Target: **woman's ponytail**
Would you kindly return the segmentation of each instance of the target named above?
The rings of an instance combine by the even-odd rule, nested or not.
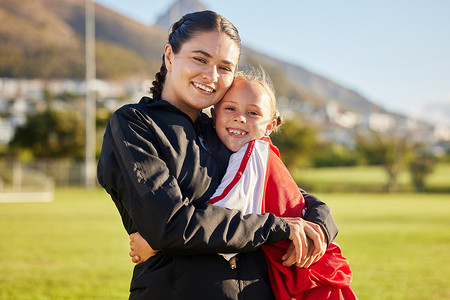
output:
[[[162,59],[162,65],[159,72],[155,74],[155,79],[152,83],[153,86],[150,89],[151,94],[152,92],[152,97],[155,99],[161,99],[161,96],[164,84],[167,71],[165,64],[165,58],[163,54]]]

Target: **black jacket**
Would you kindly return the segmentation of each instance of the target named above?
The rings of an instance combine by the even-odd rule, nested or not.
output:
[[[129,234],[138,230],[153,248],[161,251],[147,261],[135,267],[131,287],[131,299],[256,299],[273,299],[267,277],[267,268],[259,246],[264,243],[271,244],[289,237],[289,228],[284,220],[271,214],[243,216],[239,211],[204,204],[213,194],[226,169],[230,152],[218,139],[210,119],[202,114],[195,124],[188,116],[166,101],[157,101],[144,97],[139,104],[126,105],[112,115],[106,130],[98,167],[98,180],[111,196],[119,211],[125,228]],[[307,219],[323,225],[331,242],[337,231],[327,206],[315,198],[305,195],[309,205]],[[234,270],[218,253],[238,252],[238,267]]]

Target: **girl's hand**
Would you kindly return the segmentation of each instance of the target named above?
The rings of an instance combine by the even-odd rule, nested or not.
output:
[[[129,255],[131,258],[132,262],[138,264],[144,262],[149,258],[155,255],[158,251],[159,250],[153,250],[147,242],[139,233],[140,232],[135,232],[130,235],[130,251]]]

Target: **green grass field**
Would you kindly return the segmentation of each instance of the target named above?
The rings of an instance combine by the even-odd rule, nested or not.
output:
[[[56,190],[55,201],[50,203],[0,203],[0,299],[53,299],[127,299],[132,266],[128,256],[128,237],[123,229],[117,212],[108,195],[102,190],[86,191],[82,189]],[[350,262],[354,275],[353,287],[360,299],[450,299],[450,194],[318,194],[332,209],[334,217],[340,229],[337,240]]]
[[[353,287],[360,299],[450,299],[450,259],[448,255],[450,250],[450,194],[318,194],[320,198],[326,201],[332,210],[334,218],[339,227],[340,232],[336,240],[341,246],[344,254],[349,260],[354,276]]]
[[[299,185],[309,190],[328,192],[346,192],[350,191],[357,192],[385,192],[388,179],[386,171],[380,166],[356,166],[354,167],[338,167],[316,168],[300,168],[292,174]],[[449,177],[450,171],[450,163],[440,163],[435,166],[434,170],[427,178],[425,184],[425,188],[427,192],[441,193],[442,192],[450,193],[450,181]],[[398,174],[398,190],[402,192],[413,192],[414,189],[411,183],[410,175],[405,169]]]

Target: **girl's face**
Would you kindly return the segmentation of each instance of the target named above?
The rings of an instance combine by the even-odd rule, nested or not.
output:
[[[221,101],[220,101],[211,112],[215,120],[216,131],[219,137],[226,147],[232,151],[236,152],[244,145],[252,140],[259,139],[272,131],[276,124],[276,120],[273,120],[271,106],[270,107],[271,100],[264,87],[255,81],[250,81],[240,78],[236,78],[232,86]]]
[[[165,48],[165,60],[167,71],[164,87],[162,93],[162,99],[167,100],[187,114],[194,120],[198,117],[200,110],[216,103],[220,100],[232,84],[236,67],[239,59],[240,51],[235,42],[225,34],[221,34],[214,31],[208,32],[200,32],[194,37],[183,44],[180,50],[177,54],[173,53],[171,45],[167,44]]]

